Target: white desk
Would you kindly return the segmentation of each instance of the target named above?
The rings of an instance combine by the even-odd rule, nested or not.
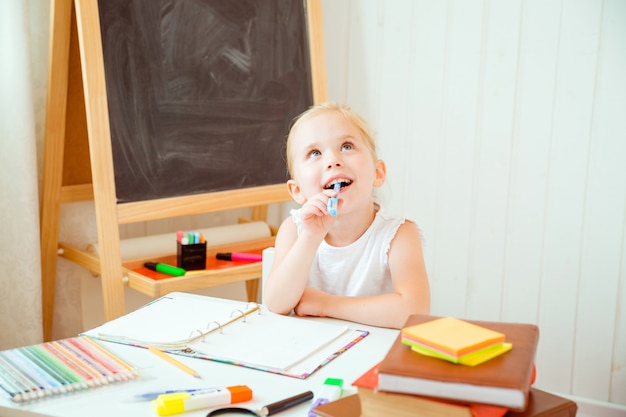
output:
[[[350,327],[370,331],[369,335],[308,378],[303,380],[206,360],[176,356],[181,362],[190,366],[201,374],[201,380],[191,376],[144,349],[107,342],[107,347],[140,369],[141,377],[135,381],[44,400],[32,404],[16,405],[4,398],[0,398],[0,417],[23,417],[40,415],[66,417],[127,417],[153,417],[158,415],[152,410],[150,402],[131,402],[133,394],[168,389],[247,385],[253,390],[254,396],[252,401],[235,405],[256,410],[263,406],[308,390],[317,393],[326,378],[344,378],[344,395],[355,393],[356,389],[350,385],[357,378],[383,358],[399,331],[349,323]],[[306,416],[312,400],[277,414],[282,417]],[[178,414],[183,417],[196,417],[205,416],[209,410],[200,410]],[[335,319],[305,318],[304,320],[318,320],[338,323]]]

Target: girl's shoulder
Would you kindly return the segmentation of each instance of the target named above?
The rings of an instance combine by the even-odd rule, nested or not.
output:
[[[422,245],[424,241],[423,232],[417,223],[413,219],[395,214],[383,208],[379,208],[376,216],[379,220],[381,228],[391,228],[394,238],[400,233],[413,237],[417,236]]]

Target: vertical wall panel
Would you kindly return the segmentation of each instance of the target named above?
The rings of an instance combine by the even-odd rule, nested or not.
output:
[[[471,255],[468,267],[468,295],[467,316],[480,319],[499,316],[501,311],[507,212],[510,181],[510,170],[516,79],[518,69],[519,31],[521,15],[520,0],[490,1],[485,2],[479,90],[475,153],[475,174],[474,178],[470,244]]]
[[[445,61],[447,22],[447,2],[442,1],[421,0],[414,2],[412,26],[413,30],[413,50],[408,52],[412,55],[411,106],[411,113],[405,124],[410,128],[406,146],[401,151],[409,161],[406,173],[407,180],[405,191],[394,188],[393,197],[400,193],[404,194],[403,198],[404,206],[391,205],[391,208],[412,215],[422,229],[425,239],[424,254],[431,278],[432,309],[433,313],[445,312],[445,291],[438,285],[434,285],[435,277],[439,276],[439,271],[435,262],[436,252],[441,251],[437,242],[437,232],[436,227],[440,213],[436,204],[440,190],[438,178],[439,161],[443,151],[443,90],[445,86]]]
[[[504,291],[502,305],[502,320],[538,323],[540,295],[543,229],[545,225],[544,209],[546,204],[548,161],[552,135],[552,120],[554,105],[556,58],[558,48],[561,8],[561,0],[533,0],[523,1],[519,50],[519,60],[512,136],[511,187],[509,201],[504,275],[503,279]]]
[[[580,266],[582,230],[589,143],[597,53],[600,8],[589,3],[564,2],[556,77],[556,92],[548,182],[548,191],[541,294],[541,315],[539,324],[542,329],[542,342],[544,349],[553,346],[560,346],[560,355],[550,349],[551,355],[541,355],[537,365],[542,372],[538,381],[560,392],[568,392],[571,388],[575,334],[575,324],[580,285]]]
[[[348,68],[350,34],[352,6],[351,8],[351,1],[345,1],[334,2],[331,6],[323,2],[322,9],[323,13],[324,39],[324,46],[326,57],[331,60],[326,62],[328,91],[331,95],[330,99],[340,102],[347,102],[347,80],[349,76]],[[327,12],[332,10],[332,14]]]
[[[388,170],[387,185],[382,189],[384,196],[382,202],[386,207],[391,199],[397,204],[402,204],[405,194],[404,190],[409,189],[411,184],[410,179],[405,176],[407,167],[412,163],[405,152],[398,152],[398,149],[405,149],[407,145],[412,139],[408,121],[412,112],[410,95],[412,82],[411,63],[413,39],[413,27],[411,23],[413,4],[412,0],[393,1],[383,9],[378,21],[381,29],[381,44],[380,57],[381,67],[378,90],[379,94],[375,104],[375,113],[378,119],[377,140],[380,145],[390,143],[394,145],[381,147],[380,157],[386,162]],[[383,111],[386,109],[394,109],[394,111]]]
[[[626,115],[626,54],[623,43],[619,44],[614,40],[626,38],[626,29],[613,18],[621,12],[617,4],[607,2],[588,4],[592,16],[600,15],[596,27],[590,27],[589,37],[598,40],[598,48],[590,134],[589,157],[587,170],[582,237],[581,270],[577,308],[575,345],[573,370],[575,375],[572,390],[575,395],[609,400],[611,377],[611,361],[595,361],[596,357],[613,358],[619,288],[620,257],[623,238],[623,217],[626,201],[626,177],[623,166],[626,161],[626,122],[622,121]],[[607,300],[603,308],[597,308],[598,300]]]
[[[365,117],[375,128],[377,125],[377,106],[380,71],[382,63],[380,57],[380,48],[381,36],[379,24],[379,0],[352,0],[350,13],[351,17],[349,26],[348,63],[347,72],[344,77],[346,85],[346,102]]]
[[[605,200],[605,205],[619,205],[620,192],[622,198],[621,203],[623,207],[621,215],[617,213],[612,217],[613,211],[601,214],[607,223],[622,223],[621,238],[608,244],[620,247],[620,259],[610,259],[610,263],[619,263],[617,273],[618,281],[615,293],[616,309],[613,331],[614,338],[612,356],[609,402],[626,405],[626,208],[623,200],[626,196],[626,165],[624,161],[626,138],[626,57],[626,2],[619,0],[606,0],[604,5],[598,77],[597,87],[599,92],[594,117],[592,136],[596,140],[606,141],[608,137],[613,139],[608,147],[612,153],[610,159],[616,168],[614,176],[611,180],[613,196]],[[597,286],[603,284],[603,276],[593,276]],[[606,242],[598,242],[598,248],[605,247]],[[597,301],[593,300],[590,307],[597,307]],[[589,270],[594,267],[585,265]]]
[[[481,47],[483,5],[482,1],[450,1],[448,12],[444,75],[446,81],[443,92],[443,107],[442,152],[436,177],[439,190],[436,203],[438,212],[436,228],[437,232],[437,245],[445,250],[436,252],[434,262],[438,272],[433,293],[443,314],[464,317],[467,298],[467,269],[469,261],[469,242],[473,179],[474,171],[473,159],[476,136],[476,118]]]
[[[617,306],[616,319],[613,331],[615,338],[613,345],[613,350],[611,366],[611,376],[609,400],[614,403],[626,405],[626,330],[626,290],[626,207],[622,216],[623,224],[621,246],[621,264],[618,274],[620,281],[616,292]]]

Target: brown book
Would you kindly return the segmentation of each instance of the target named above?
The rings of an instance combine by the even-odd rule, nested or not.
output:
[[[359,377],[352,385],[357,387],[361,403],[362,417],[371,417],[389,415],[400,417],[411,417],[415,415],[415,411],[419,410],[419,417],[503,417],[508,410],[506,408],[480,404],[462,404],[446,400],[407,394],[378,391],[378,364]]]
[[[352,395],[346,396],[339,399],[322,405],[315,408],[313,411],[318,417],[361,417],[361,404],[358,393]],[[393,414],[388,414],[386,415],[390,416]]]
[[[576,417],[577,407],[575,402],[531,387],[529,395],[529,402],[527,408],[524,412],[508,412],[504,417]],[[378,414],[362,412],[360,393],[344,397],[336,401],[331,402],[318,407],[314,411],[321,417],[379,417],[396,416],[393,409],[384,409]],[[419,409],[412,409],[410,414],[406,414],[413,416],[418,415],[422,416]]]
[[[575,417],[577,412],[577,404],[570,400],[535,388],[531,388],[529,397],[528,406],[524,412],[515,412],[511,411],[505,415],[507,417]]]
[[[378,389],[384,391],[432,397],[464,402],[489,404],[504,407],[516,411],[523,411],[527,406],[530,387],[533,379],[534,361],[538,343],[539,331],[537,325],[529,324],[465,320],[471,323],[506,334],[506,341],[513,344],[512,350],[474,367],[455,364],[447,361],[413,352],[410,347],[402,343],[399,335],[380,364]],[[427,322],[440,317],[425,315],[411,315],[404,327]]]

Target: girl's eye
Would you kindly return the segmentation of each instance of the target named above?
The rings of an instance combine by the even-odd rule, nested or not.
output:
[[[353,147],[352,143],[347,142],[349,143],[344,143],[342,146],[342,150],[349,150],[353,149]]]
[[[321,152],[318,150],[311,150],[308,155],[310,159],[311,158],[316,158],[320,156],[321,156]]]

